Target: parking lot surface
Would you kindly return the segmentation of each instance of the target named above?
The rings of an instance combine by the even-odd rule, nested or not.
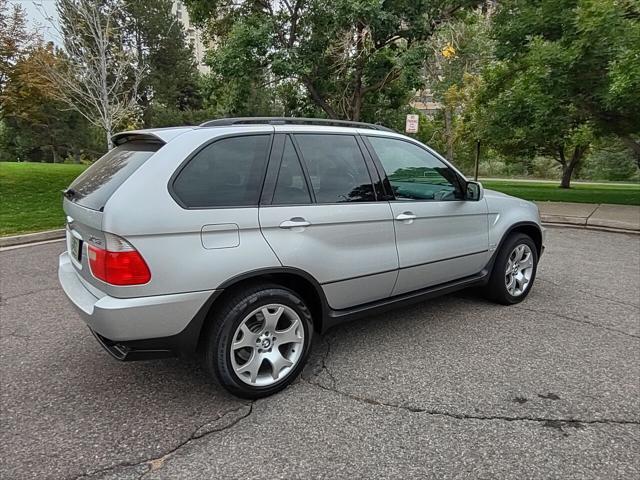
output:
[[[150,362],[118,363],[102,351],[67,301],[56,281],[57,256],[65,246],[60,242],[0,252],[0,335],[1,383],[0,478],[190,478],[640,478],[640,236],[556,228],[548,230],[548,241],[533,291],[524,303],[511,307],[496,306],[466,291],[335,328],[315,340],[314,351],[303,376],[281,394],[253,402],[236,399],[209,381],[197,363],[174,359]]]

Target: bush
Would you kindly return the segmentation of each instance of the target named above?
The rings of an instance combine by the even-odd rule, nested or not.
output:
[[[559,179],[561,176],[561,168],[559,163],[552,158],[548,157],[535,157],[531,164],[531,173],[534,178],[541,179]]]
[[[640,171],[637,164],[634,160],[631,152],[623,146],[617,144],[613,144],[593,151],[587,156],[578,174],[579,178],[590,180],[625,181],[637,181],[640,176]]]

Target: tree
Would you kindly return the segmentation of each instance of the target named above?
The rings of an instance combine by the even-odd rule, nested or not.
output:
[[[148,73],[140,85],[140,105],[144,110],[152,101],[166,108],[174,108],[180,110],[199,108],[201,103],[198,87],[198,73],[191,46],[187,44],[182,24],[171,13],[172,0],[147,0],[143,2],[136,0],[123,0],[123,10],[122,29],[125,34],[125,40],[136,53],[140,68],[146,68]]]
[[[7,0],[0,0],[0,94],[3,94],[6,86],[15,70],[15,66],[20,59],[26,54],[31,43],[34,39],[35,35],[27,30],[26,25],[26,14],[23,8],[19,5],[14,5],[12,9],[9,9],[9,5]]]
[[[493,43],[489,36],[493,9],[482,6],[467,12],[458,19],[442,27],[429,43],[432,53],[425,67],[425,82],[433,94],[435,100],[442,105],[441,115],[436,116],[435,122],[443,126],[436,131],[434,140],[441,145],[449,161],[457,161],[457,165],[471,167],[473,155],[470,153],[475,150],[476,133],[466,117],[472,107],[479,81],[482,68],[493,59]]]
[[[416,0],[412,1],[344,0],[252,0],[241,2],[233,0],[185,0],[192,18],[220,35],[217,39],[219,46],[212,54],[212,69],[225,77],[274,84],[293,83],[305,91],[310,101],[328,117],[356,120],[377,120],[373,117],[383,109],[395,109],[406,105],[413,90],[420,86],[422,65],[427,55],[426,42],[442,24],[456,17],[465,7],[480,2],[473,0]]]
[[[64,55],[63,61],[53,66],[43,63],[43,73],[55,86],[53,93],[57,99],[82,115],[87,121],[101,129],[105,134],[108,148],[112,148],[111,137],[115,128],[119,128],[126,122],[139,115],[137,106],[138,88],[145,72],[144,66],[139,63],[134,53],[123,47],[123,34],[116,21],[122,14],[118,3],[95,0],[57,0],[57,8],[60,21],[59,32],[62,38]]]
[[[496,41],[496,61],[485,70],[483,92],[478,98],[478,112],[484,126],[484,137],[506,153],[533,156],[538,154],[552,156],[562,167],[561,187],[569,188],[572,175],[586,154],[593,139],[610,132],[626,135],[639,129],[637,105],[640,93],[640,65],[637,3],[625,0],[503,0],[495,17],[493,35]]]
[[[40,74],[43,64],[54,66],[57,61],[52,45],[34,44],[26,55],[19,59],[14,66],[12,74],[0,97],[3,107],[5,130],[3,147],[12,159],[57,162],[70,155],[77,159],[89,149],[94,154],[93,134],[82,117],[59,102],[52,94],[54,87],[48,79]]]
[[[612,134],[617,135],[633,151],[640,166],[640,111],[637,107],[640,101],[640,3],[636,0],[583,0],[576,3],[575,14],[576,36],[571,45],[576,50],[575,63],[571,66],[576,79],[573,92],[580,108],[593,118],[603,135]]]

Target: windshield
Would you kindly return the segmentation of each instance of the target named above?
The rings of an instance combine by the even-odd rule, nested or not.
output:
[[[73,182],[67,191],[67,196],[80,205],[93,210],[101,210],[118,187],[161,147],[162,143],[134,141],[125,143],[111,150],[92,165]]]

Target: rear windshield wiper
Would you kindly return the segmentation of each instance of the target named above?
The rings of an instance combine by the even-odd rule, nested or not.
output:
[[[71,200],[72,199],[77,195],[77,191],[71,188],[68,188],[62,191],[62,192],[65,197]]]

